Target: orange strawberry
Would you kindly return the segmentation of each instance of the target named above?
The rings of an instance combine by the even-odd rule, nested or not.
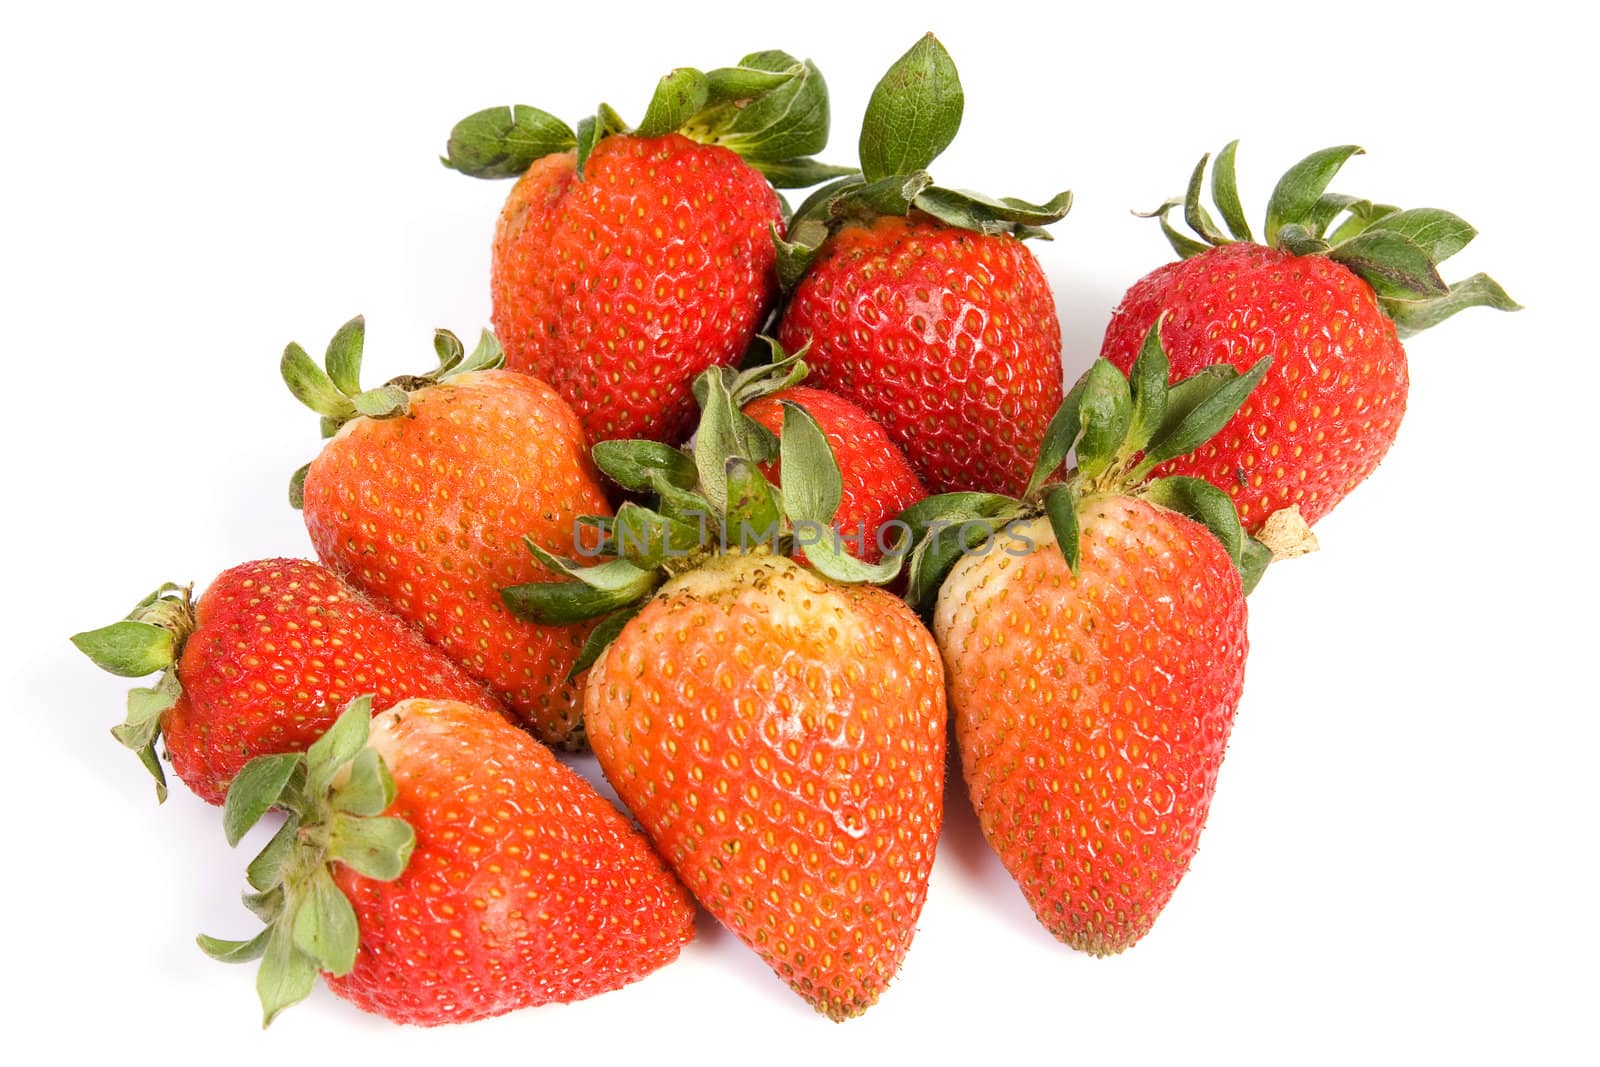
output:
[[[294,559],[272,559],[238,565],[220,574],[195,603],[186,588],[168,584],[141,602],[125,620],[74,637],[73,642],[103,668],[126,678],[162,671],[156,685],[129,693],[129,719],[112,733],[139,756],[156,780],[158,796],[164,799],[167,786],[155,746],[160,738],[178,776],[204,801],[221,805],[233,776],[256,756],[304,750],[331,725],[339,712],[357,693],[370,692],[380,710],[408,696],[460,699],[498,710],[494,697],[406,624],[317,563]]]
[[[605,774],[691,892],[818,1010],[837,1020],[856,1015],[874,1003],[897,971],[915,932],[941,824],[945,720],[944,679],[933,639],[899,598],[863,582],[893,578],[900,559],[870,565],[851,558],[828,526],[841,505],[841,478],[822,430],[802,407],[788,405],[778,439],[737,412],[723,376],[713,370],[699,380],[706,403],[692,456],[652,442],[614,442],[595,451],[598,463],[628,487],[655,489],[656,510],[625,503],[609,526],[615,558],[587,569],[538,553],[579,580],[507,589],[507,600],[527,616],[550,622],[610,611],[595,633],[584,705],[591,742]],[[782,458],[781,494],[759,472],[771,445]],[[803,545],[808,568],[786,558]]]
[[[292,484],[291,499],[303,508],[307,530],[323,562],[406,619],[515,711],[539,739],[569,749],[583,744],[578,691],[567,678],[588,633],[587,625],[547,626],[516,619],[502,605],[498,587],[550,577],[520,546],[525,535],[571,552],[578,514],[606,512],[608,505],[585,447],[582,429],[572,411],[548,386],[532,377],[499,370],[500,348],[488,332],[470,357],[446,330],[435,336],[442,363],[430,375],[404,377],[363,393],[358,382],[364,325],[359,317],[342,328],[329,347],[326,374],[295,344],[284,353],[283,373],[294,394],[320,414],[331,439]]]
[[[626,985],[674,959],[693,934],[694,906],[642,837],[619,812],[544,748],[491,712],[454,701],[407,700],[372,718],[369,698],[360,698],[307,753],[262,757],[246,766],[229,790],[223,824],[233,845],[273,806],[285,811],[286,822],[248,869],[247,905],[267,924],[259,935],[243,943],[200,937],[205,952],[230,963],[261,959],[258,987],[266,1021],[310,993],[321,970],[335,994],[393,1021],[427,1026],[473,1020],[539,1004],[571,1002]]]
[[[507,366],[544,378],[575,408],[592,441],[633,436],[678,442],[694,424],[693,378],[707,367],[738,362],[771,310],[777,293],[772,235],[784,227],[781,200],[772,186],[804,186],[847,171],[800,158],[825,146],[828,130],[828,95],[817,68],[779,51],[748,55],[739,66],[707,72],[682,67],[663,77],[640,125],[630,130],[608,106],[573,130],[558,118],[533,108],[493,109],[466,118],[451,132],[446,165],[478,178],[521,176],[508,197],[494,237],[492,284],[495,329],[507,348]]]
[[[1201,476],[1230,494],[1247,529],[1258,533],[1278,512],[1285,532],[1315,523],[1375,470],[1395,439],[1407,402],[1409,375],[1403,339],[1473,305],[1513,311],[1518,305],[1486,274],[1446,286],[1437,266],[1471,241],[1477,232],[1458,216],[1436,209],[1403,210],[1325,191],[1336,172],[1360,148],[1343,146],[1315,152],[1284,175],[1269,203],[1263,244],[1255,242],[1238,197],[1234,171],[1235,141],[1218,154],[1212,175],[1213,194],[1232,239],[1224,235],[1200,201],[1207,157],[1194,169],[1185,198],[1168,202],[1155,212],[1181,261],[1158,268],[1130,288],[1108,325],[1101,354],[1124,370],[1132,366],[1145,336],[1160,315],[1168,318],[1163,334],[1175,376],[1184,377],[1216,364],[1243,369],[1266,353],[1274,358],[1272,372],[1225,429],[1193,454],[1172,459],[1161,472]],[[1166,214],[1179,205],[1201,241],[1181,235],[1166,222]]]
[[[924,532],[914,557],[913,593],[925,602],[937,593],[933,627],[945,661],[963,771],[982,830],[1042,923],[1066,944],[1101,956],[1121,951],[1146,934],[1186,871],[1203,828],[1242,687],[1246,650],[1245,572],[1257,579],[1266,551],[1245,536],[1228,496],[1200,479],[1175,476],[1145,481],[1153,467],[1195,447],[1221,426],[1268,371],[1265,358],[1246,374],[1208,373],[1167,387],[1168,364],[1153,330],[1129,380],[1103,359],[1074,388],[1051,424],[1024,501],[960,494],[923,501],[909,517]],[[1077,467],[1062,479],[1056,472],[1075,443]]]

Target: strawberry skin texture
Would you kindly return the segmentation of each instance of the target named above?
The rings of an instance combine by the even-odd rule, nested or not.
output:
[[[484,682],[540,739],[557,746],[581,746],[581,690],[565,680],[592,624],[550,626],[519,620],[506,609],[498,591],[505,586],[553,579],[523,544],[524,535],[560,554],[573,555],[575,518],[582,514],[611,514],[576,416],[551,388],[533,377],[508,371],[480,371],[411,394],[409,416],[386,419],[359,418],[346,424],[313,461],[304,484],[303,515],[320,559],[409,621],[474,677]]]
[[[1205,821],[1242,686],[1247,647],[1245,602],[1239,575],[1214,536],[1192,520],[1127,496],[1088,497],[1080,507],[1081,572],[1074,578],[1043,519],[1020,529],[1037,548],[1015,557],[997,547],[985,556],[964,556],[942,586],[933,626],[945,658],[963,773],[983,831],[1042,923],[1062,942],[1099,956],[1122,951],[1147,932],[1187,869]]]
[[[791,352],[810,342],[806,358],[814,385],[851,399],[883,426],[933,493],[972,490],[1021,495],[1045,428],[1062,399],[1061,337],[1054,301],[1045,276],[1031,252],[1013,236],[982,236],[915,213],[908,217],[881,216],[867,225],[848,225],[828,241],[792,296],[779,330],[779,340]]]
[[[577,179],[575,153],[551,155],[536,162],[515,184],[500,217],[494,242],[492,280],[495,331],[506,349],[507,366],[543,378],[572,404],[593,441],[644,437],[677,444],[691,431],[697,410],[690,383],[707,366],[732,364],[742,356],[777,297],[772,228],[784,229],[779,199],[764,177],[729,150],[671,134],[658,139],[621,135],[604,138],[588,158],[583,179]]]
[[[783,402],[788,401],[806,409],[823,431],[838,463],[842,481],[842,499],[832,521],[852,553],[870,563],[879,561],[884,551],[877,541],[881,527],[928,494],[914,470],[880,425],[855,403],[822,390],[802,386],[783,390],[748,403],[742,411],[775,434],[781,433],[784,414]],[[781,464],[775,460],[761,467],[764,475],[774,484],[780,483]]]
[[[396,798],[385,814],[406,819],[416,833],[416,847],[404,872],[393,882],[378,882],[336,865],[334,878],[356,909],[361,947],[352,971],[326,980],[336,994],[394,1021],[422,1025],[463,1022],[537,1004],[570,1002],[623,986],[672,961],[693,935],[694,903],[628,820],[545,748],[495,715],[459,702],[411,700],[373,718],[370,744],[382,754],[396,784]]]
[[[1393,442],[1405,410],[1409,383],[1407,359],[1393,322],[1383,313],[1368,282],[1324,256],[1300,256],[1250,243],[1235,242],[1157,269],[1132,287],[1114,313],[1100,353],[1126,373],[1137,356],[1145,336],[1163,310],[1171,314],[1161,330],[1173,382],[1219,363],[1244,371],[1264,354],[1274,357],[1270,371],[1226,427],[1192,454],[1165,463],[1156,473],[1200,476],[1231,494],[1246,530],[1255,533],[1273,511],[1296,504],[1307,523],[1315,523],[1374,470]]]
[[[402,698],[423,696],[471,701],[498,710],[500,706],[486,690],[396,616],[384,611],[324,567],[306,560],[274,559],[241,564],[222,573],[196,602],[196,627],[188,636],[176,668],[183,693],[161,719],[165,745],[176,773],[200,799],[220,806],[235,775],[256,756],[304,750],[331,726],[342,709],[355,696],[372,693],[375,708],[384,709]]]
[[[879,589],[831,584],[783,557],[729,555],[670,581],[626,627],[590,670],[585,706],[592,746],[606,775],[664,857],[702,904],[818,1010],[837,1020],[858,1014],[874,1003],[903,960],[923,903],[942,818],[946,705],[941,664],[931,637],[902,601]]]

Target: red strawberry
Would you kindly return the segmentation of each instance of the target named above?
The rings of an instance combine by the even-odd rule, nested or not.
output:
[[[207,954],[228,961],[262,960],[258,982],[266,1022],[311,992],[320,969],[337,995],[393,1021],[427,1026],[478,1019],[529,1006],[575,1001],[625,985],[672,961],[693,934],[694,906],[642,837],[620,813],[546,749],[493,713],[454,701],[408,700],[373,718],[366,698],[356,701],[306,754],[264,757],[244,768],[229,793],[223,821],[232,845],[274,805],[289,818],[247,872],[253,891],[245,902],[268,925],[248,943],[199,939]]]
[[[819,389],[799,386],[760,397],[743,406],[742,411],[776,435],[782,430],[785,402],[802,407],[821,427],[838,463],[842,479],[842,499],[831,524],[846,537],[863,561],[878,562],[885,547],[882,528],[908,507],[927,496],[927,492],[899,449],[891,442],[883,428],[854,403]],[[775,483],[781,479],[781,462],[774,460],[762,466],[763,475]]]
[[[923,169],[950,143],[959,124],[964,99],[955,66],[931,34],[898,61],[879,84],[864,120],[861,144],[862,176],[830,185],[797,211],[791,223],[792,244],[781,246],[780,273],[793,288],[777,336],[791,350],[807,345],[813,384],[852,400],[883,426],[932,491],[1021,492],[1048,420],[1062,398],[1061,331],[1050,289],[1039,264],[1021,242],[1066,214],[1072,197],[1064,192],[1043,206],[935,187]]]
[[[476,177],[521,176],[508,198],[494,237],[492,286],[495,329],[506,347],[508,366],[548,381],[577,411],[592,441],[631,436],[679,442],[693,425],[695,407],[689,384],[704,368],[738,362],[772,308],[777,292],[772,234],[783,227],[782,204],[771,183],[808,185],[841,171],[792,157],[822,149],[827,137],[827,93],[817,69],[779,51],[747,56],[741,66],[708,73],[681,67],[663,79],[640,127],[628,131],[607,106],[575,134],[561,120],[532,108],[494,109],[463,120],[452,133],[447,164]]]
[[[1509,311],[1517,306],[1494,281],[1481,273],[1449,287],[1439,277],[1437,265],[1469,243],[1476,231],[1449,212],[1430,209],[1402,210],[1323,191],[1342,164],[1361,150],[1350,145],[1316,152],[1285,174],[1269,204],[1264,244],[1255,243],[1238,200],[1234,175],[1235,141],[1219,154],[1213,172],[1213,192],[1234,241],[1224,237],[1199,201],[1206,159],[1194,170],[1186,199],[1161,207],[1162,224],[1183,260],[1157,269],[1129,289],[1107,329],[1101,354],[1126,371],[1158,316],[1168,316],[1162,334],[1175,376],[1185,377],[1215,364],[1242,369],[1266,354],[1275,358],[1269,377],[1212,442],[1162,468],[1164,472],[1196,475],[1229,492],[1247,529],[1258,532],[1274,514],[1296,507],[1305,524],[1315,523],[1374,470],[1391,446],[1405,410],[1409,380],[1403,338],[1469,306],[1485,305]],[[1179,235],[1166,224],[1165,214],[1179,204],[1206,244]]]
[[[363,326],[359,317],[339,332],[330,348],[326,375],[294,344],[284,356],[284,376],[297,395],[338,429],[292,491],[304,509],[306,527],[322,561],[405,618],[515,711],[540,740],[574,748],[583,743],[578,691],[567,678],[588,633],[588,626],[543,626],[516,619],[502,605],[498,587],[550,576],[521,546],[525,535],[570,552],[578,514],[606,512],[606,499],[586,450],[581,426],[567,404],[536,378],[496,369],[500,353],[491,334],[465,362],[455,336],[440,331],[441,367],[426,377],[407,377],[363,393],[357,385]]]
[[[489,693],[407,625],[318,564],[295,558],[245,563],[223,572],[194,604],[187,589],[168,584],[140,603],[126,620],[73,637],[73,642],[103,668],[125,677],[163,672],[155,687],[130,692],[128,721],[112,732],[138,754],[157,781],[158,796],[165,797],[165,779],[154,747],[160,737],[178,775],[201,800],[220,805],[235,774],[255,756],[302,751],[324,732],[354,695],[370,692],[380,710],[406,697],[461,699],[499,710]]]
[[[1070,394],[1050,427],[1025,500],[979,514],[961,513],[971,494],[931,498],[913,511],[916,524],[929,531],[919,546],[913,588],[921,598],[937,588],[934,631],[944,658],[964,775],[982,830],[1045,927],[1066,944],[1099,955],[1119,952],[1146,934],[1188,867],[1206,818],[1242,686],[1247,644],[1244,569],[1258,578],[1264,551],[1246,538],[1227,496],[1198,478],[1144,479],[1154,464],[1186,450],[1220,426],[1266,372],[1267,359],[1243,377],[1202,376],[1167,390],[1168,366],[1157,344],[1150,344],[1129,381],[1103,359]],[[1078,467],[1061,481],[1054,473],[1075,441]],[[934,520],[969,523],[955,531],[934,526]],[[938,573],[967,545],[940,585]],[[929,548],[941,537],[957,550]]]
[[[615,443],[595,455],[629,485],[655,484],[659,511],[628,503],[618,510],[613,545],[622,556],[591,568],[566,567],[578,581],[508,589],[508,600],[533,617],[552,621],[610,609],[597,634],[585,695],[589,736],[604,773],[692,893],[818,1010],[837,1020],[865,1011],[895,975],[915,933],[941,823],[945,719],[943,674],[932,638],[901,600],[862,581],[889,579],[900,561],[871,566],[850,558],[823,530],[840,508],[840,476],[820,427],[801,407],[786,408],[781,433],[782,491],[776,494],[762,476],[752,444],[765,434],[744,435],[724,378],[712,371],[703,378],[706,403],[692,458],[651,442]],[[810,569],[785,557],[803,543]]]

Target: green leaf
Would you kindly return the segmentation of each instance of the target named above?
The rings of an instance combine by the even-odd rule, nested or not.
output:
[[[333,793],[332,802],[335,809],[355,815],[370,816],[382,814],[395,799],[396,789],[393,779],[380,754],[373,747],[363,747],[351,763],[347,780]]]
[[[653,580],[640,591],[599,589],[580,581],[559,581],[530,583],[503,588],[500,597],[515,617],[530,621],[555,625],[571,624],[607,614],[641,598],[654,588]]]
[[[807,220],[795,227],[791,234],[793,240],[785,240],[774,225],[770,228],[776,251],[776,268],[781,289],[785,292],[791,291],[806,273],[828,235],[828,229],[825,224],[815,220]]]
[[[218,939],[202,934],[196,938],[197,946],[209,957],[220,962],[233,963],[250,962],[262,958],[272,931],[269,926],[248,941],[235,941]]]
[[[1437,268],[1427,252],[1401,233],[1374,227],[1329,250],[1328,257],[1346,266],[1369,281],[1381,292],[1389,293],[1397,288],[1409,294],[1436,296],[1446,294],[1449,288],[1439,275]]]
[[[330,341],[325,354],[324,364],[329,378],[340,391],[350,395],[360,391],[359,379],[363,353],[365,324],[363,316],[358,315],[343,325]]]
[[[782,512],[771,487],[755,463],[741,456],[732,456],[726,462],[727,502],[723,530],[727,542],[744,550],[763,545],[776,545],[782,531]]]
[[[593,447],[592,454],[597,467],[620,486],[631,491],[648,491],[651,487],[650,472],[660,472],[671,483],[685,489],[694,488],[697,474],[693,459],[680,450],[658,442],[643,440],[600,441]]]
[[[1200,374],[1184,381],[1196,383],[1182,392],[1183,382],[1169,391],[1166,417],[1154,436],[1138,469],[1142,473],[1165,461],[1189,453],[1211,438],[1226,424],[1265,375],[1271,363],[1271,356],[1264,356],[1245,374],[1231,376]]]
[[[573,149],[577,139],[570,127],[556,117],[536,108],[517,105],[511,107],[490,108],[471,115],[456,124],[449,137],[443,165],[467,175],[482,179],[512,178],[522,174],[540,157]]]
[[[403,389],[393,385],[386,385],[374,389],[358,393],[350,398],[353,407],[360,415],[380,419],[406,415],[409,411],[409,394]]]
[[[719,84],[728,71],[712,71],[712,107],[695,119],[695,129],[684,132],[727,148],[758,167],[813,155],[826,148],[830,123],[830,108],[827,87],[819,69],[810,61],[801,62],[783,51],[756,52],[742,59],[738,68],[743,85],[731,87]],[[758,93],[725,100],[733,91],[747,92],[756,83],[752,71],[783,75],[784,80]]]
[[[780,479],[785,506],[792,521],[831,525],[843,499],[843,480],[835,457],[825,434],[812,416],[802,406],[785,400],[780,446]]]
[[[930,607],[950,570],[966,551],[1008,525],[1020,512],[1017,500],[989,494],[953,493],[925,499],[920,515],[912,513],[922,505],[915,505],[900,517],[912,527],[914,545],[906,564],[908,576],[905,600],[920,612]],[[982,511],[994,511],[987,516]]]
[[[357,917],[350,902],[334,882],[326,866],[318,866],[310,876],[305,895],[294,913],[292,928],[294,946],[316,960],[322,969],[337,977],[348,974],[355,962],[359,946]]]
[[[1082,433],[1080,401],[1087,384],[1087,372],[1068,393],[1048,424],[1042,439],[1038,456],[1024,496],[1030,499],[1063,464],[1067,456],[1077,445]]]
[[[753,163],[775,188],[784,189],[808,188],[840,177],[851,176],[859,173],[854,167],[827,164],[810,157],[796,157],[789,159]]]
[[[231,783],[224,803],[223,820],[225,837],[230,847],[236,846],[245,835],[283,796],[285,789],[303,757],[300,753],[283,753],[255,758],[245,765]]]
[[[1184,219],[1191,229],[1209,244],[1214,246],[1228,243],[1228,239],[1220,230],[1203,205],[1202,197],[1205,168],[1211,157],[1207,154],[1203,156],[1192,172],[1184,202]]]
[[[706,388],[706,397],[694,444],[694,459],[699,477],[699,485],[706,499],[718,513],[725,512],[727,504],[726,466],[728,460],[739,453],[731,398],[722,376],[713,369],[700,377]]]
[[[1213,198],[1232,237],[1238,241],[1253,242],[1254,238],[1245,215],[1237,186],[1235,160],[1239,141],[1234,139],[1218,153],[1212,168],[1212,184]]]
[[[900,571],[904,558],[897,554],[887,556],[877,564],[869,564],[850,555],[843,543],[843,538],[832,527],[808,522],[796,526],[795,547],[804,551],[807,561],[814,570],[831,580],[847,584],[883,584],[892,580]]]
[[[364,694],[351,700],[329,729],[306,750],[307,779],[306,792],[312,798],[319,799],[323,796],[337,773],[352,762],[366,745],[370,731],[373,699],[373,694]]]
[[[739,102],[746,103],[756,97],[784,86],[804,74],[804,67],[787,54],[780,53],[779,66],[767,69],[744,65],[712,69],[705,75],[708,92],[707,107]]]
[[[282,883],[299,838],[300,817],[291,811],[279,829],[247,867],[246,878],[249,885],[260,893],[266,893]]]
[[[125,721],[112,730],[113,736],[126,747],[137,752],[152,747],[161,729],[161,717],[176,701],[181,692],[181,686],[174,671],[169,670],[163,673],[156,686],[132,688],[127,695],[127,713]]]
[[[868,182],[925,169],[951,144],[960,126],[965,98],[954,62],[943,47],[930,32],[890,67],[873,91],[864,117],[859,146],[862,173]]]
[[[1331,246],[1327,241],[1317,236],[1306,226],[1296,223],[1287,223],[1280,230],[1277,237],[1277,247],[1292,254],[1304,256],[1325,254]]]
[[[1043,499],[1045,512],[1063,557],[1073,575],[1078,573],[1081,551],[1078,511],[1079,497],[1075,490],[1067,485],[1053,485],[1046,492]]]
[[[1150,501],[1191,518],[1205,526],[1214,534],[1236,566],[1241,564],[1244,536],[1235,507],[1227,493],[1203,479],[1184,476],[1170,476],[1150,481],[1142,494]]]
[[[925,189],[931,185],[933,179],[924,171],[916,171],[906,175],[895,175],[865,184],[852,186],[835,197],[828,204],[829,216],[835,219],[863,218],[868,219],[878,216],[904,216]]]
[[[678,130],[706,107],[710,93],[710,83],[706,75],[697,69],[685,67],[673,70],[659,81],[644,117],[635,132],[639,136],[649,138],[660,137]]]
[[[439,360],[439,364],[434,373],[434,377],[442,377],[455,367],[462,361],[465,351],[462,342],[451,330],[436,327],[434,334],[434,348]]]
[[[1452,285],[1445,295],[1422,299],[1411,299],[1384,295],[1380,297],[1380,305],[1396,324],[1399,335],[1405,338],[1436,325],[1465,308],[1482,306],[1504,311],[1518,311],[1522,307],[1496,282],[1486,274],[1479,273]]]
[[[1078,402],[1079,435],[1076,450],[1076,466],[1085,477],[1093,478],[1105,472],[1117,457],[1126,439],[1132,416],[1132,404],[1129,382],[1117,368],[1106,359],[1096,359],[1085,377]]]
[[[1400,210],[1392,205],[1374,204],[1370,201],[1362,199],[1350,204],[1348,208],[1350,214],[1340,226],[1327,238],[1331,245],[1339,244],[1364,231],[1377,221]]]
[[[1255,590],[1272,560],[1272,551],[1255,538],[1245,535],[1240,563],[1240,569],[1243,585],[1243,591],[1247,596]]]
[[[576,175],[580,181],[584,178],[587,162],[593,151],[607,134],[604,124],[600,119],[594,116],[588,116],[579,121],[576,133]]]
[[[288,489],[288,499],[291,507],[297,510],[302,510],[304,502],[304,486],[311,464],[307,463],[296,470],[291,477]]]
[[[366,877],[381,881],[393,881],[405,870],[415,845],[415,833],[405,820],[397,817],[365,818],[337,814],[332,822],[327,855]]]
[[[348,396],[339,390],[327,373],[310,358],[301,346],[292,342],[286,348],[280,364],[280,369],[283,379],[293,395],[305,405],[321,416],[339,422],[347,421],[357,413]]]
[[[1164,419],[1167,405],[1170,364],[1160,340],[1160,331],[1167,317],[1164,312],[1152,326],[1142,343],[1140,352],[1130,370],[1129,381],[1132,403],[1132,415],[1126,438],[1128,450],[1137,451],[1145,448]]]
[[[618,509],[613,525],[613,547],[617,555],[642,572],[653,570],[668,560],[686,558],[700,548],[704,539],[699,525],[688,523],[629,502],[624,502]]]
[[[1478,232],[1464,220],[1450,212],[1438,209],[1420,208],[1390,213],[1371,223],[1366,232],[1385,231],[1399,234],[1421,249],[1435,265],[1453,256],[1473,240]]]
[[[282,885],[275,885],[263,892],[246,892],[241,895],[242,902],[251,913],[265,923],[273,923],[284,913],[287,900],[287,895]]]
[[[628,622],[643,609],[647,601],[641,600],[606,615],[590,632],[566,680],[570,683],[593,665],[600,655],[620,634]]]
[[[1069,190],[1058,193],[1045,204],[1033,204],[1017,198],[994,199],[972,191],[931,186],[916,195],[913,204],[917,209],[951,225],[981,233],[995,235],[1042,227],[1058,221],[1069,212],[1073,201],[1073,195]]]
[[[500,368],[504,365],[504,350],[497,338],[488,328],[481,330],[478,342],[471,353],[466,356],[465,360],[445,373],[445,377],[452,378],[469,373]]]
[[[1346,145],[1321,150],[1313,153],[1292,167],[1283,176],[1274,190],[1268,205],[1264,238],[1268,245],[1276,246],[1280,229],[1287,223],[1305,224],[1329,183],[1348,159],[1364,150],[1356,146]]]
[[[1207,251],[1211,246],[1182,234],[1173,227],[1168,218],[1170,211],[1184,202],[1180,199],[1173,199],[1165,202],[1152,212],[1132,212],[1138,218],[1157,218],[1163,234],[1175,253],[1183,260]]]
[[[271,927],[257,976],[257,991],[263,1011],[263,1027],[268,1026],[285,1009],[309,996],[314,988],[318,969],[315,959],[295,946],[290,923],[278,923]]]
[[[123,620],[98,629],[75,634],[69,640],[100,668],[120,677],[140,677],[168,668],[174,663],[175,638],[169,629],[149,623]]]

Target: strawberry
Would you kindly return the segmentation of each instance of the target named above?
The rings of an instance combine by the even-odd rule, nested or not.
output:
[[[742,412],[775,434],[780,433],[786,405],[793,404],[807,412],[820,426],[838,463],[842,480],[842,500],[830,524],[847,538],[865,562],[879,562],[889,545],[885,528],[902,511],[929,495],[911,467],[880,425],[853,402],[819,389],[799,385],[760,397],[741,407]],[[781,462],[774,460],[762,466],[762,473],[775,484],[781,480]]]
[[[338,713],[357,693],[371,693],[380,710],[408,696],[459,699],[498,709],[488,692],[406,624],[317,563],[295,559],[273,559],[240,564],[220,574],[195,603],[188,588],[168,584],[142,601],[125,620],[72,637],[75,644],[101,667],[124,678],[162,672],[155,686],[130,691],[128,720],[112,733],[139,756],[155,779],[159,798],[164,800],[167,786],[155,744],[160,738],[177,774],[201,800],[220,805],[234,776],[255,756],[303,751],[332,724]]]
[[[790,350],[807,344],[814,385],[853,400],[883,427],[935,493],[964,489],[1016,493],[1026,484],[1028,467],[1062,391],[1061,336],[1054,301],[1041,267],[1021,239],[1048,236],[1042,227],[1065,216],[1072,199],[1065,191],[1042,206],[933,186],[925,168],[947,147],[959,127],[964,97],[956,69],[942,46],[929,34],[896,63],[877,86],[863,122],[860,175],[823,187],[791,219],[790,241],[780,244],[780,276],[792,288],[777,337]]]
[[[497,714],[458,701],[409,699],[374,717],[365,696],[353,703],[306,753],[261,757],[244,767],[229,792],[223,818],[228,840],[233,845],[273,806],[285,811],[286,821],[248,870],[247,905],[267,926],[249,942],[200,937],[205,952],[229,963],[261,959],[258,988],[266,1022],[311,993],[320,970],[335,994],[392,1021],[426,1026],[474,1020],[533,1005],[575,1001],[625,985],[672,961],[693,935],[694,905],[632,825],[573,771]]]
[[[583,703],[589,736],[601,768],[660,852],[699,901],[816,1009],[839,1021],[873,1005],[901,965],[924,900],[942,817],[945,704],[943,672],[932,638],[900,599],[863,581],[890,579],[900,560],[868,565],[850,557],[826,526],[841,506],[841,478],[821,428],[799,405],[787,405],[777,448],[783,464],[780,494],[760,474],[766,430],[747,435],[721,375],[710,371],[702,380],[706,403],[692,457],[651,442],[626,442],[596,450],[597,461],[629,488],[654,487],[659,511],[628,503],[618,510],[609,542],[618,557],[586,569],[539,553],[578,580],[507,589],[507,599],[533,618],[560,622],[572,615],[612,612],[597,630]],[[786,557],[803,543],[808,566]]]
[[[808,185],[842,172],[802,157],[825,146],[828,129],[827,92],[817,69],[781,52],[760,52],[709,74],[681,67],[663,78],[640,126],[629,129],[608,106],[573,130],[553,115],[528,107],[482,111],[457,124],[450,137],[446,165],[478,178],[519,176],[500,217],[493,246],[492,288],[495,330],[506,346],[508,367],[538,376],[552,385],[577,411],[592,441],[639,436],[677,443],[693,425],[692,379],[707,367],[737,362],[766,318],[777,296],[772,233],[784,227],[782,204],[772,185]]]
[[[283,374],[295,395],[323,416],[329,442],[291,484],[291,501],[302,507],[309,536],[323,562],[416,627],[474,677],[482,681],[543,741],[570,749],[582,746],[579,693],[566,677],[587,636],[587,626],[543,626],[514,618],[502,605],[498,587],[551,576],[519,546],[523,535],[571,551],[577,515],[608,509],[576,416],[552,389],[535,378],[498,369],[500,349],[488,331],[470,357],[447,330],[435,335],[441,365],[428,375],[403,377],[364,393],[357,384],[365,326],[359,317],[342,328],[329,347],[325,374],[298,345],[290,345],[283,359]]]
[[[1024,500],[989,498],[974,508],[974,493],[928,499],[907,517],[920,532],[912,591],[925,602],[936,591],[933,628],[944,658],[963,773],[983,832],[1042,923],[1063,943],[1099,956],[1120,952],[1145,935],[1184,875],[1205,822],[1242,686],[1247,646],[1244,572],[1258,578],[1265,551],[1244,535],[1228,496],[1202,480],[1174,475],[1145,481],[1154,465],[1192,448],[1222,424],[1268,370],[1265,358],[1246,375],[1203,374],[1167,388],[1168,364],[1153,331],[1130,381],[1102,359],[1071,392],[1053,421]],[[1055,472],[1076,440],[1077,468],[1061,480]]]
[[[1361,149],[1348,145],[1315,152],[1285,174],[1269,202],[1263,243],[1256,243],[1240,205],[1234,173],[1235,141],[1218,154],[1212,173],[1213,195],[1232,239],[1222,233],[1200,200],[1207,156],[1194,171],[1185,198],[1164,204],[1156,213],[1181,261],[1158,268],[1129,289],[1106,330],[1101,355],[1126,371],[1132,365],[1145,335],[1163,313],[1169,318],[1162,332],[1174,375],[1186,377],[1215,364],[1242,369],[1265,354],[1275,359],[1268,377],[1217,437],[1191,454],[1173,459],[1161,472],[1200,476],[1230,494],[1247,529],[1274,541],[1279,554],[1294,547],[1266,525],[1297,531],[1318,521],[1375,469],[1393,443],[1406,407],[1409,376],[1403,338],[1478,304],[1509,311],[1518,307],[1498,284],[1482,273],[1450,286],[1439,277],[1438,265],[1470,242],[1477,232],[1457,216],[1437,209],[1403,210],[1324,191],[1341,166]],[[1202,241],[1177,233],[1165,218],[1178,205]]]

